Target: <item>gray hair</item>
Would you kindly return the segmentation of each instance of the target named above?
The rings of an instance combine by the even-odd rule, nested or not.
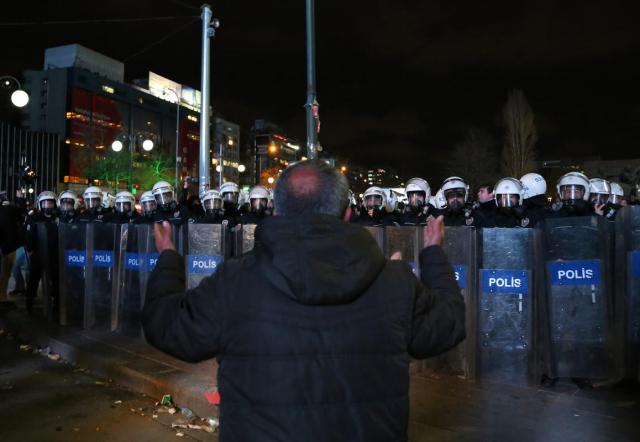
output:
[[[276,214],[280,216],[297,216],[307,214],[323,214],[338,217],[342,216],[349,203],[349,193],[348,182],[343,174],[323,161],[319,160],[307,160],[296,163],[285,169],[276,182],[274,194],[274,203]]]

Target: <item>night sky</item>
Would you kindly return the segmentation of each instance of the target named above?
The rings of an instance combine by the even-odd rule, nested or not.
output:
[[[317,0],[318,64],[318,95],[322,122],[320,140],[329,152],[365,166],[392,165],[404,176],[421,175],[436,181],[444,178],[444,166],[465,160],[451,157],[452,146],[461,141],[470,128],[482,128],[494,136],[497,153],[502,145],[501,109],[511,88],[522,88],[534,110],[539,132],[538,147],[541,159],[598,155],[610,159],[638,157],[640,126],[640,12],[635,2],[607,1],[443,1]],[[130,23],[0,26],[2,73],[16,74],[26,68],[42,68],[45,47],[78,43],[125,62],[125,79],[144,78],[149,69],[173,80],[200,88],[200,20],[199,1],[179,0],[22,2],[11,11],[3,4],[1,23],[173,16],[185,17],[169,20]],[[223,0],[210,3],[222,26],[213,42],[212,103],[217,111],[248,129],[254,118],[265,117],[281,125],[288,134],[304,141],[305,63],[305,0],[252,1]]]

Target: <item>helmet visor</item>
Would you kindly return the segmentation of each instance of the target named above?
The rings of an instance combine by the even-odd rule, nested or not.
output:
[[[463,204],[465,200],[466,193],[465,189],[459,188],[455,188],[453,189],[449,189],[444,192],[445,197],[447,204],[451,205],[457,201]]]
[[[616,205],[620,205],[622,197],[618,195],[611,194],[608,199],[608,202],[611,204]]]
[[[165,191],[155,195],[156,202],[161,205],[171,204],[174,200],[173,192],[171,191]]]
[[[560,186],[560,190],[559,194],[561,200],[583,200],[585,193],[585,188],[581,185],[572,184],[570,185],[566,185]]]
[[[43,209],[51,209],[55,208],[56,205],[54,200],[48,199],[44,200],[43,199],[40,203],[40,208]]]
[[[152,200],[148,200],[141,203],[141,206],[144,213],[151,213],[155,211],[157,207],[157,205],[156,201]]]
[[[607,203],[609,199],[609,195],[607,194],[595,193],[597,194],[591,194],[590,196],[590,200],[591,204],[595,206],[599,206],[603,205]]]
[[[409,205],[413,207],[420,207],[424,206],[426,197],[425,192],[421,191],[411,191],[407,193],[407,197]]]
[[[204,201],[204,206],[206,210],[212,210],[221,209],[222,207],[222,202],[220,199],[216,198],[211,198]]]
[[[370,209],[375,208],[382,206],[382,196],[378,195],[369,195],[365,197],[365,203],[366,207]]]
[[[255,211],[265,210],[267,208],[268,202],[266,198],[252,198],[251,201],[251,209]]]
[[[92,209],[97,208],[101,206],[101,198],[99,197],[87,197],[89,198],[85,198],[85,205],[87,209]]]
[[[235,192],[224,192],[222,195],[223,200],[225,201],[229,201],[234,203],[238,203],[238,200],[239,194]]]
[[[132,210],[132,206],[130,202],[117,202],[115,205],[117,212],[122,213],[126,213],[131,211]]]
[[[73,210],[75,206],[75,202],[73,199],[69,198],[64,198],[60,200],[60,209],[63,211],[68,211]]]
[[[516,194],[496,194],[496,203],[497,207],[502,207],[506,208],[519,206],[520,201],[520,197]]]

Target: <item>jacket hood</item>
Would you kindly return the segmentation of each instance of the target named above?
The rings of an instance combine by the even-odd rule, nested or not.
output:
[[[313,214],[312,216],[288,217],[275,216],[264,219],[257,227],[255,235],[256,248],[262,249],[270,263],[266,276],[277,286],[301,303],[312,305],[333,305],[350,303],[362,294],[376,278],[384,266],[385,259],[372,235],[362,227],[330,216]]]

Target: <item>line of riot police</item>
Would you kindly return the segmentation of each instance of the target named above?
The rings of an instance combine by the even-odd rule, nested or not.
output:
[[[509,177],[501,179],[494,185],[484,185],[480,187],[477,201],[471,202],[470,188],[463,178],[453,176],[445,179],[436,193],[432,195],[430,184],[423,178],[411,178],[406,185],[404,195],[406,203],[399,203],[395,191],[375,186],[370,187],[363,193],[361,205],[352,200],[354,213],[350,221],[366,226],[409,226],[426,224],[428,216],[444,215],[445,226],[470,226],[482,228],[503,227],[536,227],[543,219],[570,216],[602,216],[613,222],[624,201],[624,193],[620,184],[599,178],[588,179],[583,173],[571,172],[561,176],[556,187],[557,193],[553,205],[547,195],[547,184],[544,178],[536,173],[527,173],[519,179]],[[483,190],[488,197],[480,197]]]

